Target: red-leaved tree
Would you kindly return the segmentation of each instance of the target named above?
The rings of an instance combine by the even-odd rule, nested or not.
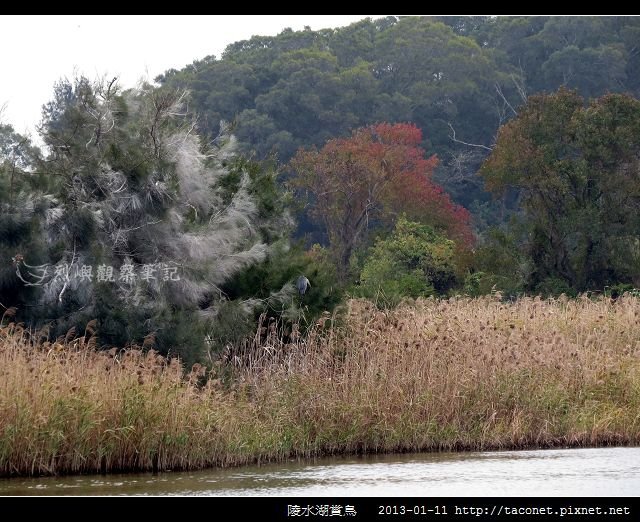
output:
[[[374,223],[393,223],[402,212],[410,219],[435,226],[462,245],[470,245],[474,238],[470,228],[470,215],[467,210],[453,203],[447,194],[432,181],[432,173],[438,162],[436,155],[426,159],[424,151],[419,145],[422,140],[421,130],[413,124],[394,124],[383,123],[355,130],[350,138],[329,140],[321,150],[299,150],[291,162],[292,170],[297,174],[292,184],[309,195],[313,216],[325,225],[341,276],[346,276],[351,255]]]

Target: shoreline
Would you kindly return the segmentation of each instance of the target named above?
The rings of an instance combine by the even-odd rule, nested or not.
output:
[[[590,442],[584,445],[580,440],[569,444],[542,444],[526,446],[502,447],[486,447],[482,448],[466,447],[455,448],[414,450],[412,449],[383,452],[341,452],[303,456],[290,455],[276,460],[256,459],[242,463],[225,466],[213,465],[206,465],[196,468],[188,468],[154,469],[150,468],[122,469],[111,469],[107,472],[93,471],[82,472],[32,475],[0,475],[0,480],[12,480],[45,478],[94,477],[107,477],[113,475],[124,475],[178,473],[237,469],[248,467],[257,467],[273,465],[287,462],[308,463],[335,458],[363,458],[381,456],[406,455],[453,454],[486,453],[507,453],[527,451],[565,450],[582,449],[625,448],[640,448],[640,438],[628,443]]]

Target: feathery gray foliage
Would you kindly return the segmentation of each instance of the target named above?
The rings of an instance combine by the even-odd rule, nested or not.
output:
[[[220,136],[213,147],[204,144],[196,132],[195,122],[187,116],[188,93],[154,88],[147,85],[121,93],[116,81],[92,83],[81,77],[73,83],[64,82],[57,86],[55,99],[44,107],[41,132],[49,150],[48,169],[59,181],[53,194],[48,195],[43,224],[52,252],[50,277],[43,286],[40,303],[49,309],[52,316],[64,314],[72,323],[74,316],[89,319],[98,312],[98,292],[107,291],[118,300],[112,304],[148,320],[174,309],[201,311],[200,315],[214,317],[225,297],[220,287],[241,270],[265,259],[270,249],[260,231],[263,225],[248,171],[233,165],[235,140],[227,135]],[[221,182],[230,172],[235,167],[239,181],[232,194],[222,191]],[[97,281],[96,270],[99,265],[115,268],[113,281]],[[126,265],[133,266],[136,278],[127,280],[119,271]],[[146,264],[155,268],[154,277],[139,277]],[[92,277],[77,277],[83,266],[92,266]],[[241,308],[250,314],[254,304],[249,300]]]

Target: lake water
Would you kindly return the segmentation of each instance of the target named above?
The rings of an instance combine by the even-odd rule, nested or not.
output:
[[[640,448],[597,448],[491,452],[403,454],[332,458],[223,469],[212,469],[194,472],[170,472],[155,474],[123,474],[100,476],[79,476],[0,480],[0,495],[157,495],[292,496],[552,496],[640,496]]]

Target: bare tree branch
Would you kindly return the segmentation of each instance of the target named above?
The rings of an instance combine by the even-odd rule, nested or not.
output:
[[[504,94],[503,95],[502,89],[499,84],[496,83],[495,86],[496,91],[505,104],[513,113],[516,117],[518,114],[516,110],[515,110]]]
[[[475,147],[482,148],[489,151],[492,151],[493,149],[484,145],[468,143],[457,139],[455,130],[451,124],[452,123],[448,123],[448,125],[452,131],[453,135],[449,137],[454,141],[454,142],[469,146]]]
[[[511,78],[523,102],[526,104],[528,97],[525,86],[524,81],[525,76],[524,71],[521,66],[520,70],[521,70],[520,76],[521,80],[519,81],[513,73],[511,76]]]

